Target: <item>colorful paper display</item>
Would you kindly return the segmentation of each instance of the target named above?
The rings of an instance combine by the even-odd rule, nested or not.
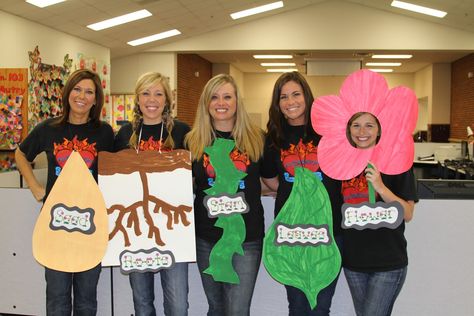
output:
[[[0,71],[0,149],[13,150],[17,147],[22,138],[26,136],[27,111],[28,93],[28,69],[24,68],[2,68]]]
[[[28,88],[29,99],[28,112],[28,130],[30,131],[40,122],[48,118],[60,115],[62,111],[62,89],[69,75],[72,65],[72,61],[67,53],[64,58],[63,66],[50,65],[42,63],[38,46],[32,51],[28,52],[30,61],[30,73],[31,77]]]

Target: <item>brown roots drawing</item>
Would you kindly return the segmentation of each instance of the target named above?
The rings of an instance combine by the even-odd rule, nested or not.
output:
[[[167,217],[167,229],[172,230],[174,225],[178,225],[181,223],[185,226],[191,225],[186,214],[191,212],[192,208],[191,206],[182,205],[174,206],[156,197],[149,194],[148,183],[145,172],[140,172],[140,176],[143,184],[143,201],[138,201],[126,207],[122,205],[116,204],[113,205],[107,209],[108,214],[111,214],[118,209],[119,214],[115,222],[115,226],[109,235],[109,240],[112,240],[119,231],[123,234],[124,238],[125,248],[131,245],[127,230],[124,225],[123,221],[126,214],[129,214],[126,224],[127,229],[132,227],[136,236],[140,236],[142,233],[140,229],[140,223],[138,213],[138,209],[142,206],[145,220],[148,226],[148,238],[154,238],[157,245],[164,246],[165,244],[161,237],[160,230],[153,221],[153,218],[149,208],[149,202],[154,203],[153,213],[158,213],[160,212]]]

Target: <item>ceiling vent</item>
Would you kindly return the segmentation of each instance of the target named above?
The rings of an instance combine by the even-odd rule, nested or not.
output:
[[[360,69],[362,65],[360,60],[306,60],[306,74],[309,76],[345,76],[351,74],[351,73]]]

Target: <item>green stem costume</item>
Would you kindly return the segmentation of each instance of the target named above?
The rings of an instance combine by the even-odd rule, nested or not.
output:
[[[243,255],[242,243],[244,242],[246,234],[245,223],[241,214],[233,214],[229,216],[219,216],[214,226],[224,229],[222,236],[212,249],[209,260],[210,266],[203,272],[213,276],[214,281],[225,282],[235,284],[239,284],[240,280],[232,265],[232,258],[235,253]],[[217,138],[211,147],[206,147],[205,151],[209,156],[210,161],[215,171],[216,176],[214,186],[204,191],[209,195],[218,195],[224,193],[231,195],[237,192],[240,180],[244,178],[247,174],[237,169],[230,158],[229,155],[235,145],[235,141],[225,139]]]

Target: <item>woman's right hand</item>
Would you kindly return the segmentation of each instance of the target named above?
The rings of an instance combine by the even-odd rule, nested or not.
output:
[[[39,186],[29,188],[32,193],[35,199],[40,202],[42,201],[45,195],[45,189],[43,186],[39,185]]]

